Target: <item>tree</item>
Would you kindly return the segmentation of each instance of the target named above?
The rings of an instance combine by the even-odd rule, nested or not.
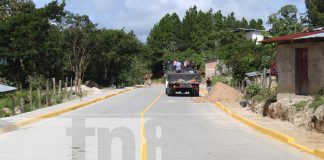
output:
[[[144,76],[148,71],[148,64],[151,58],[146,56],[147,52],[144,46],[136,37],[132,32],[126,33],[122,30],[101,29],[97,31],[98,40],[97,38],[98,43],[96,52],[95,52],[90,61],[89,67],[85,74],[85,79],[92,80],[97,82],[102,85],[107,86],[113,84],[123,86],[143,82]]]
[[[247,40],[242,37],[237,37],[236,41],[232,43],[228,43],[223,46],[222,47],[218,53],[217,53],[219,58],[224,61],[227,66],[231,68],[232,74],[232,75],[235,79],[242,80],[244,77],[245,73],[255,71],[259,71],[263,69],[264,68],[268,68],[272,59],[274,58],[275,54],[274,47],[270,45],[257,45],[252,41]]]
[[[205,13],[201,11],[198,12],[197,16],[196,23],[193,24],[193,29],[191,33],[190,32],[191,44],[190,49],[194,50],[198,53],[208,50],[208,38],[211,33],[212,33],[213,29],[213,15],[212,10],[209,10],[209,11]]]
[[[308,20],[311,26],[318,27],[323,27],[324,25],[324,0],[305,0],[307,11]]]
[[[169,52],[174,52],[180,49],[180,33],[181,23],[179,18],[177,14],[173,13],[172,15],[168,14],[163,17],[159,22],[159,23],[155,25],[151,31],[149,37],[148,35],[147,41],[148,45],[155,50],[165,50]]]
[[[249,24],[249,28],[254,29],[260,30],[264,30],[266,28],[264,28],[262,19],[257,19],[257,22],[255,19],[251,19],[253,20],[250,20]]]
[[[223,30],[223,20],[224,18],[222,13],[220,10],[218,11],[214,14],[213,19],[214,25],[213,23],[214,28],[214,32],[215,30],[216,32],[221,30],[222,28]]]
[[[200,10],[198,11],[197,7],[193,6],[186,11],[186,14],[183,19],[182,28],[182,35],[181,33],[183,47],[182,47],[181,51],[186,51],[184,50],[190,49],[194,50],[199,53],[204,52],[202,51],[208,50],[207,43],[208,45],[208,38],[209,34],[211,34],[213,30],[219,30],[222,24],[222,17],[221,12],[214,14],[211,8],[208,12],[204,12]]]
[[[198,10],[196,6],[193,6],[187,10],[182,22],[182,30],[181,35],[182,39],[183,49],[181,50],[185,50],[189,48],[190,48],[193,41],[191,35],[194,31],[195,30],[194,26],[196,25],[197,21],[198,14]]]
[[[302,30],[302,25],[298,17],[298,11],[296,6],[292,5],[287,5],[283,7],[277,12],[269,16],[269,19],[267,24],[271,25],[272,28],[269,31],[271,35],[277,36],[284,35],[292,33],[299,32]]]
[[[97,47],[96,38],[96,25],[91,22],[88,16],[84,15],[82,16],[69,13],[65,20],[64,25],[65,30],[64,31],[65,45],[68,51],[69,65],[75,76],[75,80],[79,87],[83,79],[84,74],[90,62],[90,60]],[[82,92],[79,93],[82,94]]]
[[[152,53],[152,55],[150,59],[152,61],[151,65],[153,72],[154,75],[158,75],[162,67],[161,63],[161,59],[163,55],[163,54],[170,53],[174,53],[183,48],[181,37],[181,22],[177,14],[173,13],[172,15],[168,14],[163,17],[159,22],[160,23],[155,24],[149,35],[147,39],[147,43]]]
[[[224,29],[227,30],[234,30],[239,27],[239,21],[236,20],[235,14],[236,13],[232,12],[226,17],[225,16],[224,23]]]
[[[240,23],[240,27],[243,28],[249,28],[249,22],[243,17]]]
[[[3,21],[8,19],[9,17],[16,16],[19,14],[27,14],[33,12],[35,9],[35,4],[31,1],[33,0],[1,0],[0,3],[0,21]]]
[[[256,28],[260,30],[265,30],[265,27],[263,25],[263,20],[262,19],[258,19],[257,22],[257,27]]]
[[[12,82],[17,86],[24,88],[32,82],[30,79],[42,80],[54,77],[58,79],[62,79],[68,76],[74,76],[78,84],[80,93],[80,85],[82,80],[94,80],[105,86],[112,84],[116,84],[120,86],[132,85],[143,81],[144,75],[148,73],[148,66],[154,58],[150,48],[144,45],[138,40],[133,32],[126,33],[122,30],[97,29],[97,26],[90,21],[89,17],[85,15],[81,16],[73,13],[67,13],[64,9],[65,4],[64,0],[60,5],[57,1],[53,1],[41,8],[35,8],[34,3],[30,0],[2,0],[0,3],[0,77]],[[164,31],[165,44],[170,42],[179,41],[179,35],[181,28],[181,23],[177,14],[172,14],[167,17],[163,27],[156,32],[154,36],[159,37],[158,33]],[[177,45],[166,45],[163,49],[171,52],[177,50]],[[155,43],[158,51],[159,44]],[[169,28],[170,24],[174,27]]]
[[[5,20],[0,23],[0,54],[3,61],[5,61],[4,66],[3,76],[21,86],[24,86],[27,82],[27,76],[35,76],[38,74],[48,76],[53,70],[48,66],[52,65],[48,63],[53,61],[43,61],[47,54],[53,54],[48,50],[47,46],[51,32],[52,26],[50,21],[54,20],[59,21],[62,16],[64,4],[59,5],[55,0],[43,8],[35,9],[37,8],[30,8],[26,11],[21,12],[14,8],[14,12],[8,11],[9,15]],[[27,2],[19,2],[22,3],[27,3]],[[28,4],[32,6],[28,1]],[[23,10],[27,10],[25,7]]]

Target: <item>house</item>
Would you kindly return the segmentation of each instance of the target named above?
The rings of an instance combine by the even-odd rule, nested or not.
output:
[[[216,75],[216,71],[217,71],[216,69],[219,62],[217,58],[209,58],[211,59],[206,59],[204,60],[205,64],[205,78],[210,77],[212,77]]]
[[[296,33],[278,37],[271,38],[261,42],[266,44],[273,43],[277,43],[277,57],[276,55],[278,74],[278,93],[286,93],[298,95],[312,95],[321,88],[324,87],[324,30],[317,30],[319,31]]]
[[[245,36],[247,40],[251,40],[256,42],[256,44],[261,44],[260,42],[264,40],[264,37],[263,32],[265,32],[265,30],[248,29],[245,28],[238,28],[235,30],[233,31],[237,33],[240,32],[246,33],[245,34]]]

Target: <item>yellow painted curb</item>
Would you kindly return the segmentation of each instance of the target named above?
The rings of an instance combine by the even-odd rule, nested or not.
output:
[[[315,149],[314,151],[314,155],[323,159],[324,159],[324,149]]]
[[[51,118],[77,109],[82,108],[91,104],[104,100],[122,93],[127,92],[132,90],[133,89],[129,89],[122,91],[104,96],[91,100],[67,107],[62,109],[47,113],[43,114],[33,117],[24,119],[4,127],[0,128],[0,134],[1,134],[19,129],[20,128],[45,119]]]
[[[306,152],[322,159],[324,159],[324,150],[322,149],[311,149],[307,147],[296,143],[294,138],[279,132],[262,126],[243,117],[237,114],[233,113],[232,112],[231,110],[223,106],[220,102],[216,102],[215,105],[226,113],[239,121],[256,130],[258,130],[258,131],[274,138],[290,145],[302,151]]]

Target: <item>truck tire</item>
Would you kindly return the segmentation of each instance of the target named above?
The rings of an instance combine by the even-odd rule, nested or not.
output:
[[[166,88],[166,95],[168,96],[172,96],[172,94],[169,88]]]
[[[196,95],[194,96],[199,97],[199,91],[200,90],[196,91]]]
[[[190,94],[190,96],[195,97],[199,97],[199,91],[191,91]]]

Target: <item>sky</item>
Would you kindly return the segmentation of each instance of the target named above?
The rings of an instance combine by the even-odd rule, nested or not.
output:
[[[83,15],[84,14],[88,15],[93,22],[98,24],[99,27],[104,27],[110,29],[123,29],[130,32],[132,29],[139,39],[141,41],[145,43],[146,39],[154,25],[154,24],[158,23],[161,18],[168,13],[177,13],[182,18],[189,7],[196,5],[200,10],[207,11],[211,8],[215,11],[221,10],[224,16],[233,11],[237,18],[257,19],[262,18],[265,24],[269,15],[278,11],[283,6],[287,4],[292,4],[297,6],[300,13],[305,12],[306,8],[303,0],[66,0],[66,10]],[[52,0],[33,0],[37,7],[42,7]],[[269,30],[269,25],[265,27]]]

